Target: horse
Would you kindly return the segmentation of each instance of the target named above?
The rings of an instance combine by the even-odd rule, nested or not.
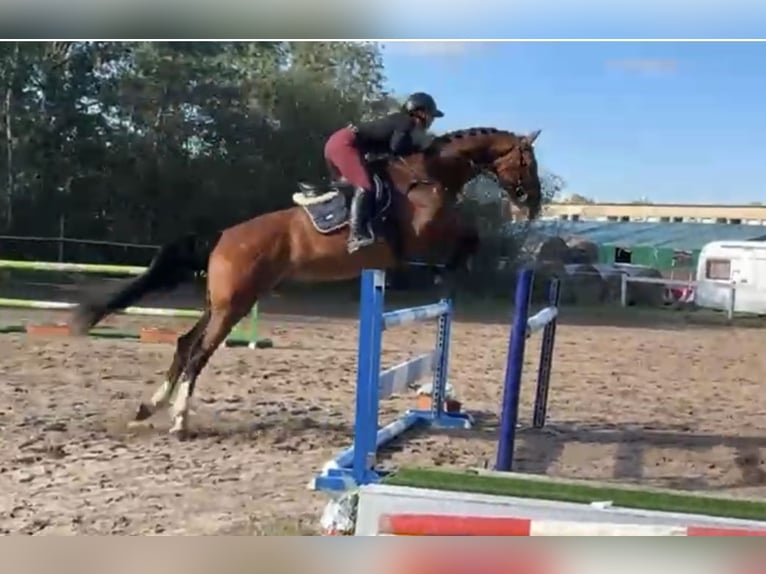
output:
[[[187,437],[190,404],[198,376],[234,327],[262,296],[287,279],[308,282],[329,282],[346,280],[359,276],[364,268],[390,269],[409,259],[427,256],[437,247],[450,246],[449,269],[461,266],[479,247],[477,230],[461,224],[455,206],[466,183],[482,172],[495,180],[528,221],[539,216],[541,205],[541,187],[533,145],[540,131],[524,135],[492,128],[469,128],[435,137],[425,151],[405,158],[381,157],[369,164],[376,188],[375,243],[351,254],[346,250],[348,210],[352,188],[341,180],[322,185],[299,183],[300,192],[293,195],[294,206],[254,217],[206,237],[191,233],[161,247],[143,274],[131,279],[113,294],[86,299],[76,306],[68,322],[73,334],[84,335],[108,315],[132,305],[147,294],[170,290],[199,276],[206,275],[206,302],[201,317],[190,330],[178,338],[175,353],[165,378],[148,403],[141,401],[130,425],[139,424],[150,418],[158,409],[168,407],[172,423],[169,433]]]

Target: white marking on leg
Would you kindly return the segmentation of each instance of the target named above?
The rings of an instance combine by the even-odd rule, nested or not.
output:
[[[153,395],[150,400],[150,403],[153,408],[159,408],[169,403],[173,389],[169,381],[165,380],[162,384]]]
[[[173,423],[170,432],[175,433],[187,431],[188,425],[188,419],[191,400],[189,393],[191,382],[185,374],[178,384],[175,399],[171,408],[171,415]]]

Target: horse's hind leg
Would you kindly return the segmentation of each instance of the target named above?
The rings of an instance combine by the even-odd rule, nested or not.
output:
[[[201,336],[195,340],[178,380],[178,388],[171,410],[171,414],[173,422],[170,432],[180,434],[185,433],[188,427],[188,420],[190,404],[197,378],[221,343],[223,343],[236,324],[247,314],[251,306],[230,306],[226,305],[211,309],[208,321]]]
[[[144,421],[151,417],[156,411],[169,405],[174,393],[183,368],[188,361],[191,353],[196,344],[200,340],[211,317],[210,311],[206,308],[201,317],[189,331],[178,338],[172,363],[167,372],[165,380],[153,395],[148,403],[142,402],[137,409],[134,419],[136,423]]]

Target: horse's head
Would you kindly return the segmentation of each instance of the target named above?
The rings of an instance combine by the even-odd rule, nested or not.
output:
[[[539,178],[537,161],[535,155],[533,145],[540,133],[539,129],[528,135],[515,136],[497,144],[495,156],[492,162],[492,172],[497,176],[498,182],[507,193],[512,203],[522,210],[528,219],[534,219],[539,216],[541,211],[542,197],[541,183]]]
[[[443,159],[461,158],[468,161],[473,177],[479,173],[489,173],[505,191],[513,204],[529,219],[534,219],[540,215],[542,200],[541,184],[533,145],[540,133],[540,129],[524,136],[491,128],[472,128],[444,134],[435,140],[438,155]]]

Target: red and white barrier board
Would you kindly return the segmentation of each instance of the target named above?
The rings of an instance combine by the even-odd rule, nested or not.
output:
[[[510,497],[392,486],[378,484],[365,486],[360,489],[354,531],[356,536],[653,536],[766,536],[766,522],[732,519],[680,513],[661,512],[614,507],[602,502],[589,505]]]
[[[701,526],[678,526],[639,524],[586,523],[549,520],[534,520],[526,518],[466,516],[443,514],[384,514],[379,517],[378,528],[378,535],[410,536],[766,536],[766,529]]]

